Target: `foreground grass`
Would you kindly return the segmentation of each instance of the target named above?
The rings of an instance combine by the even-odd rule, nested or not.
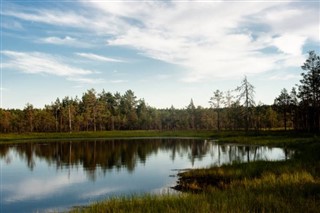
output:
[[[257,135],[238,135],[230,133],[216,134],[214,135],[220,142],[252,144],[260,144],[287,147],[295,150],[295,154],[292,160],[277,162],[265,162],[263,161],[239,164],[228,165],[203,169],[190,170],[179,174],[179,184],[176,188],[186,192],[179,195],[161,195],[163,196],[151,195],[126,197],[114,198],[85,207],[72,209],[71,212],[319,212],[320,200],[320,142],[319,137],[311,135],[295,135],[269,132]]]
[[[273,174],[265,174],[261,177],[256,179],[232,182],[228,188],[223,190],[215,188],[209,188],[204,192],[197,194],[165,195],[161,196],[151,195],[147,195],[140,197],[132,197],[114,198],[110,200],[93,204],[87,207],[72,210],[71,212],[197,212],[201,213],[212,212],[297,212],[319,212],[320,200],[320,182],[314,179],[311,175],[306,172],[298,172],[293,174],[285,173],[277,177]]]

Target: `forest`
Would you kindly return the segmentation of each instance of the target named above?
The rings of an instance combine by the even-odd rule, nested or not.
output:
[[[132,90],[127,90],[124,94],[107,92],[106,91],[98,92],[93,89],[87,90],[80,98],[67,96],[62,99],[58,99],[42,108],[36,108],[28,102],[23,110],[19,109],[0,109],[0,132],[5,133],[50,132],[104,131],[109,130],[225,130],[243,130],[247,131],[256,130],[278,129],[314,132],[320,132],[320,58],[314,51],[310,51],[306,60],[302,66],[300,83],[290,90],[283,88],[274,100],[274,104],[268,105],[260,103],[256,104],[254,98],[255,88],[245,76],[239,86],[234,89],[224,92],[217,89],[213,93],[212,97],[207,97],[212,107],[208,108],[195,106],[192,99],[188,105],[182,109],[171,108],[159,109],[149,106],[144,99],[137,98]]]

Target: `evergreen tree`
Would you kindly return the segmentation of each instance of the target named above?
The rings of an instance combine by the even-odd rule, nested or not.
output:
[[[84,119],[84,120],[87,132],[91,126],[92,128],[93,126],[93,130],[96,131],[96,125],[97,107],[97,101],[96,92],[94,89],[90,89],[85,93],[83,94],[82,99],[82,103]]]
[[[301,104],[303,107],[305,117],[304,118],[307,130],[312,131],[319,131],[320,129],[320,71],[320,57],[316,55],[315,51],[310,51],[308,58],[301,68],[307,72],[301,74],[303,78],[300,82],[301,84],[299,87],[299,97],[301,100]]]
[[[191,99],[190,103],[187,107],[187,109],[189,121],[188,120],[189,126],[192,129],[196,128],[195,127],[196,111],[196,108],[193,102],[193,99]]]
[[[282,113],[283,121],[285,130],[287,130],[287,123],[288,113],[290,113],[290,106],[292,102],[291,96],[290,96],[285,88],[283,89],[282,89],[281,93],[274,101],[274,105],[275,105],[277,110],[281,113]]]

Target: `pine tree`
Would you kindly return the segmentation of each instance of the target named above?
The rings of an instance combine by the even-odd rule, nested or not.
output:
[[[286,131],[287,129],[287,122],[288,114],[290,111],[290,106],[292,102],[291,96],[290,96],[285,88],[283,89],[282,89],[281,93],[274,101],[274,103],[276,107],[277,111],[278,111],[283,114],[282,115],[285,129]]]
[[[306,127],[309,131],[320,131],[320,109],[319,111],[320,105],[320,57],[316,55],[314,51],[310,51],[308,58],[304,64],[301,68],[307,72],[301,74],[303,78],[300,82],[301,84],[299,87],[299,98],[301,99],[301,103],[304,108],[305,115]]]

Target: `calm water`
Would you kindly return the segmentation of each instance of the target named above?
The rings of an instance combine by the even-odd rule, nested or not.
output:
[[[212,165],[219,165],[236,161],[244,162],[258,160],[282,160],[286,158],[286,152],[279,148],[253,147],[234,145],[219,145],[212,141],[193,139],[131,139],[129,140],[113,140],[69,141],[24,143],[5,145],[0,145],[1,177],[1,195],[0,212],[46,212],[64,210],[73,206],[87,204],[91,202],[107,198],[111,196],[144,193],[170,193],[174,190],[169,188],[175,185],[177,179],[175,176],[178,169],[204,167]]]

